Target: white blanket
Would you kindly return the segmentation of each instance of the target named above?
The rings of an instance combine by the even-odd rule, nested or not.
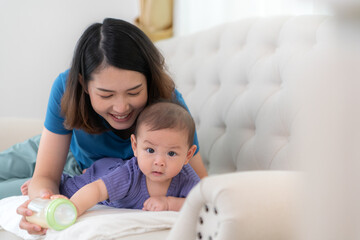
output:
[[[20,229],[18,226],[21,216],[16,213],[16,208],[29,198],[26,196],[16,196],[0,200],[0,226],[4,229],[24,239],[35,239],[56,240],[65,239],[69,240],[74,239],[115,239],[121,237],[148,232],[170,229],[178,216],[178,212],[167,211],[157,212],[151,212],[129,209],[117,209],[99,205],[94,207],[78,218],[75,224],[66,229],[61,231],[57,231],[49,229],[45,236],[40,236],[30,235],[25,231]]]

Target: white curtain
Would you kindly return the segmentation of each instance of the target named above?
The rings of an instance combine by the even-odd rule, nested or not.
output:
[[[314,14],[327,14],[331,11],[325,6],[324,1],[314,0],[175,0],[174,15],[174,35],[179,36],[185,35],[214,26],[226,22],[248,17],[279,15],[291,15]]]

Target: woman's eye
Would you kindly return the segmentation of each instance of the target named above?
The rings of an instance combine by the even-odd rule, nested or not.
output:
[[[113,95],[104,96],[100,95],[101,98],[106,99],[111,97]]]
[[[154,153],[154,149],[150,148],[148,148],[145,150],[149,153]]]
[[[127,93],[131,96],[136,96],[140,94],[140,92],[135,92],[137,93]]]
[[[167,154],[171,157],[172,157],[176,155],[176,153],[172,151]]]

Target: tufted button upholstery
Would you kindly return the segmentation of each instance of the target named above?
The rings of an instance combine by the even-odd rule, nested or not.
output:
[[[298,213],[295,207],[298,203],[299,195],[299,190],[302,183],[302,175],[298,173],[290,171],[252,171],[248,172],[238,172],[206,177],[197,185],[193,189],[188,196],[180,212],[179,217],[170,232],[167,238],[169,240],[195,239],[200,240],[232,240],[236,239],[255,240],[283,240],[296,239],[295,220]]]
[[[217,210],[215,206],[214,207],[212,203],[207,203],[200,209],[199,218],[199,222],[197,226],[196,232],[198,233],[198,239],[205,239],[207,240],[214,239],[218,236],[218,232],[220,228],[220,221],[217,215]]]
[[[307,95],[301,81],[307,66],[311,65],[311,56],[315,53],[332,38],[327,38],[328,32],[328,17],[322,16],[310,16],[288,17],[272,17],[270,22],[267,18],[260,19],[256,18],[225,24],[216,28],[189,36],[158,42],[158,46],[166,59],[169,71],[176,83],[177,87],[184,97],[196,122],[201,154],[210,174],[249,170],[293,170],[295,161],[292,156],[292,143],[297,140],[295,132],[297,127],[296,118],[300,109],[300,102],[306,99]]]

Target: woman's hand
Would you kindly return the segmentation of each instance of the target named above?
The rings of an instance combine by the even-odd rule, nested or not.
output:
[[[30,234],[38,235],[42,235],[46,234],[47,229],[43,228],[40,226],[27,221],[25,217],[33,215],[33,212],[29,209],[28,208],[28,204],[30,203],[31,199],[29,199],[18,207],[17,210],[17,214],[21,215],[23,216],[19,224],[19,227],[24,230],[25,230]],[[43,198],[45,198],[49,199],[52,194],[50,191],[46,190],[45,190],[43,191],[42,191],[40,196]]]
[[[34,213],[29,209],[27,207],[28,205],[31,200],[29,199],[17,208],[17,213],[23,216],[19,224],[19,227],[22,229],[26,230],[29,234],[42,235],[46,234],[46,230],[47,230],[36,224],[31,223],[26,220],[27,215],[28,216],[30,216]]]

